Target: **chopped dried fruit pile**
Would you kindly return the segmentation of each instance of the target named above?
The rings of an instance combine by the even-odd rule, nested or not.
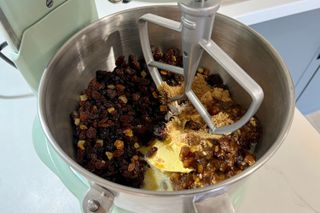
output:
[[[77,158],[78,162],[90,171],[106,179],[125,185],[135,187],[140,187],[143,182],[145,170],[147,165],[142,155],[138,150],[140,146],[145,146],[154,138],[163,138],[165,117],[168,110],[167,106],[162,104],[158,98],[159,94],[147,70],[143,61],[138,61],[134,56],[130,56],[127,63],[124,57],[119,57],[116,62],[116,67],[113,72],[97,71],[95,79],[91,80],[88,87],[80,96],[80,102],[78,107],[72,114],[72,118],[74,125],[74,134]]]
[[[162,77],[166,82],[159,92],[151,78],[143,60],[137,60],[132,54],[127,60],[123,57],[119,57],[116,62],[116,66],[113,72],[97,71],[96,76],[82,93],[78,107],[71,115],[73,126],[77,161],[88,170],[108,180],[128,186],[139,188],[143,187],[146,170],[151,170],[145,159],[151,159],[160,152],[157,147],[153,146],[155,141],[162,141],[175,140],[170,131],[174,128],[180,132],[179,138],[184,138],[185,145],[181,146],[179,157],[185,168],[190,168],[189,172],[173,172],[169,173],[173,190],[197,188],[217,183],[240,172],[249,166],[255,163],[255,157],[250,150],[258,141],[261,135],[261,128],[257,119],[253,118],[243,127],[234,133],[220,137],[211,137],[205,124],[190,103],[186,102],[179,115],[174,115],[169,110],[170,106],[165,103],[165,99],[176,95],[183,90],[183,77],[164,70],[160,71]],[[224,126],[236,121],[243,115],[244,111],[236,104],[232,100],[226,86],[218,75],[209,75],[208,70],[200,68],[193,84],[193,90],[207,108],[217,126]],[[170,49],[164,53],[158,48],[153,48],[153,55],[155,60],[182,67],[182,58],[178,49]],[[147,151],[142,151],[144,147],[148,147]]]

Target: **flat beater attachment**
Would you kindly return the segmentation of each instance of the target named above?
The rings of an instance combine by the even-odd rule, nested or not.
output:
[[[157,87],[161,85],[163,81],[158,70],[158,68],[176,73],[184,76],[184,94],[173,99],[179,99],[186,96],[199,113],[208,126],[212,133],[217,134],[228,134],[238,129],[248,122],[251,117],[256,113],[263,99],[264,94],[261,88],[242,68],[219,47],[211,38],[215,15],[219,7],[219,3],[215,0],[205,0],[199,1],[195,0],[188,3],[178,3],[182,14],[181,22],[179,22],[152,14],[145,14],[139,18],[139,26],[140,40],[144,57],[151,75]],[[247,111],[240,120],[230,125],[217,128],[212,121],[209,113],[192,90],[192,83],[201,59],[204,50],[225,69],[224,70],[240,84],[250,96],[252,101]],[[148,30],[148,22],[176,31],[181,32],[182,49],[183,57],[183,68],[155,61],[151,52]]]

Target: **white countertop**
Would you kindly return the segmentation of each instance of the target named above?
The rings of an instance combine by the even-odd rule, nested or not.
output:
[[[78,202],[59,180],[38,158],[33,148],[31,134],[32,124],[36,114],[36,101],[34,97],[20,100],[0,100],[0,145],[1,149],[0,156],[0,212],[13,213],[19,212],[28,213],[34,213],[81,212]],[[296,110],[292,127],[288,136],[278,151],[268,163],[250,177],[246,185],[245,194],[239,207],[238,213],[254,213],[258,212],[265,213],[275,212],[308,213],[320,212],[319,196],[320,192],[320,136],[307,121],[300,112]],[[320,8],[320,0],[249,0],[235,4],[224,5],[220,11],[238,18],[248,24],[253,23],[257,20],[269,20],[272,14],[277,17],[313,9]],[[31,92],[19,73],[0,60],[0,94],[12,95]],[[105,0],[97,0],[99,7],[99,15],[106,15],[105,9],[109,9],[109,3]],[[260,13],[254,13],[259,10],[250,9],[248,5],[254,6],[252,2],[262,2],[255,5],[256,9],[261,6]],[[240,12],[240,8],[247,8]],[[235,1],[229,0],[228,4]]]
[[[303,12],[320,8],[320,0],[222,0],[222,4],[219,12],[234,18],[248,25],[250,25],[278,18]],[[108,14],[127,9],[139,6],[145,5],[147,4],[142,2],[131,0],[133,1],[126,4],[113,4],[105,0],[96,0],[97,3],[99,16],[104,16]],[[148,5],[152,5],[151,3],[147,3]],[[162,0],[158,0],[159,3]]]

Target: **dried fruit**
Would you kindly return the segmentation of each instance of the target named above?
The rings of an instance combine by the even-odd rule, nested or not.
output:
[[[96,138],[96,133],[97,133],[95,128],[91,127],[87,130],[86,134],[87,138],[92,139]]]
[[[128,137],[133,137],[133,133],[132,129],[126,129],[122,132]]]
[[[111,107],[107,109],[108,113],[113,114],[111,113],[115,112],[115,108],[113,107]]]
[[[207,77],[207,81],[209,85],[214,87],[223,85],[223,81],[221,77],[219,76],[221,75],[216,74],[212,74]]]
[[[146,153],[146,157],[149,158],[151,157],[157,152],[158,148],[157,147],[153,147]]]
[[[132,94],[132,100],[136,102],[137,101],[140,99],[140,94],[136,93]]]
[[[142,78],[145,78],[147,75],[148,74],[144,71],[142,71],[141,74]]]
[[[80,95],[80,101],[86,101],[88,99],[87,95]]]
[[[85,150],[85,147],[84,146],[86,141],[84,140],[79,140],[77,144],[77,147],[82,150]]]
[[[124,85],[120,84],[116,84],[116,90],[119,92],[123,92],[124,91],[126,87]]]
[[[124,154],[124,150],[118,149],[113,152],[113,157],[116,157],[117,158],[123,155]]]
[[[164,70],[160,70],[160,74],[163,75],[168,75],[168,71]]]
[[[112,84],[110,84],[106,86],[108,87],[106,88],[111,89],[115,89],[115,86]]]
[[[255,163],[255,159],[253,155],[251,154],[247,154],[244,159],[244,163],[245,162],[250,166],[254,164]]]
[[[108,72],[99,70],[97,71],[96,72],[96,78],[97,82],[101,83],[107,81],[109,76],[110,76],[110,72]]]
[[[82,125],[81,123],[79,127],[81,130],[85,130],[89,128],[85,125],[83,123]]]
[[[80,122],[80,118],[75,118],[74,123],[76,126],[79,126]]]
[[[124,142],[121,140],[116,140],[114,143],[114,145],[117,149],[122,150],[124,149]]]
[[[134,148],[138,149],[140,146],[138,143],[134,143]]]
[[[199,130],[201,128],[201,124],[195,121],[191,120],[190,120],[186,122],[185,127],[186,129]]]
[[[104,143],[103,140],[99,139],[97,141],[96,139],[96,143],[99,147],[103,147]]]
[[[121,103],[126,104],[128,101],[127,97],[124,95],[122,95],[118,98]]]
[[[135,163],[130,163],[128,166],[128,171],[130,172],[134,171],[135,167]]]
[[[106,96],[111,99],[115,98],[117,96],[117,92],[115,90],[111,89],[107,89],[106,92]]]
[[[110,161],[113,157],[113,153],[111,152],[105,152],[105,154]]]
[[[156,61],[158,61],[163,57],[163,53],[161,49],[159,48],[155,48],[151,51],[153,52],[153,56]]]
[[[167,105],[160,105],[160,112],[167,112],[168,110],[168,109]]]
[[[167,136],[166,131],[166,127],[165,123],[161,123],[157,124],[154,128],[154,129],[153,133],[156,138],[160,140],[165,140],[166,136]]]

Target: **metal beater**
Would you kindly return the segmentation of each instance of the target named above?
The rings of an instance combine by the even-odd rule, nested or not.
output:
[[[139,18],[139,26],[140,40],[144,57],[151,75],[158,88],[163,83],[158,68],[176,73],[184,76],[184,94],[173,99],[178,100],[187,97],[201,116],[208,126],[212,133],[217,134],[224,134],[232,132],[238,129],[248,122],[251,117],[255,114],[262,102],[264,94],[260,86],[230,57],[211,39],[215,16],[220,4],[220,0],[191,0],[178,3],[182,14],[181,18],[181,22],[179,22],[152,14],[146,14]],[[209,113],[192,90],[192,83],[202,55],[204,50],[218,63],[223,67],[225,71],[239,83],[251,97],[252,101],[245,115],[238,121],[228,126],[217,128],[212,121]],[[183,64],[183,68],[155,61],[151,51],[148,33],[148,22],[176,31],[181,32],[182,42]]]

